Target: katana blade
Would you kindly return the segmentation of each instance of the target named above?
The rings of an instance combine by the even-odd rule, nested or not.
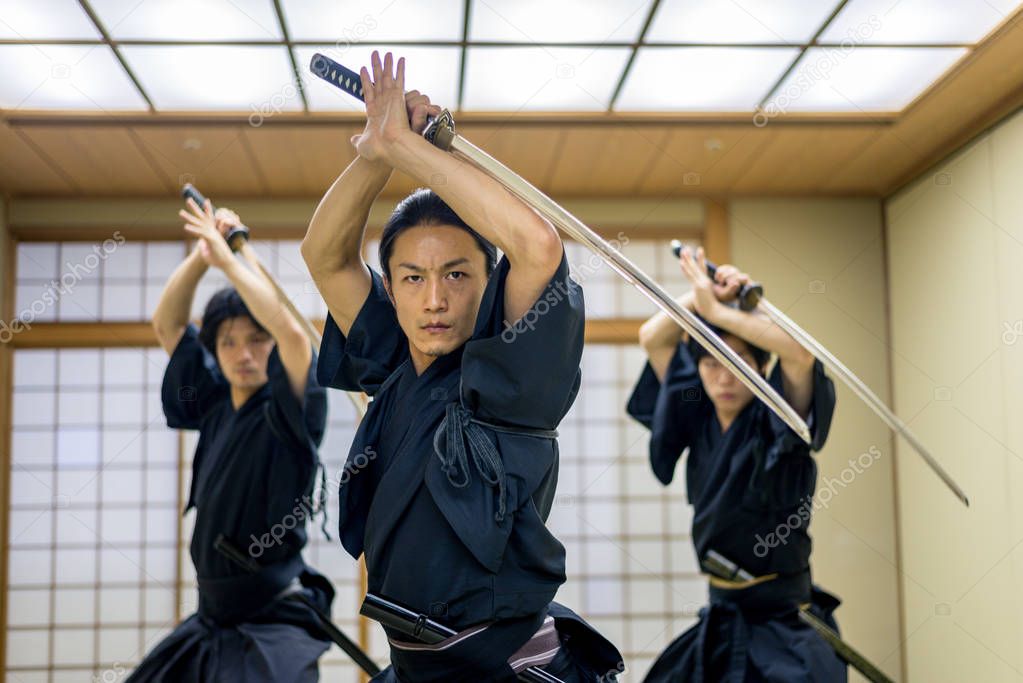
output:
[[[738,295],[741,309],[749,311],[756,308],[764,312],[773,322],[790,335],[854,392],[862,400],[894,431],[903,437],[931,469],[964,505],[969,506],[969,501],[964,491],[902,420],[854,373],[816,339],[763,296],[763,288],[758,282],[743,286]],[[680,256],[682,243],[675,239],[672,243],[672,250],[676,257]],[[713,278],[716,272],[716,265],[707,262],[708,274]]]
[[[477,166],[550,221],[563,232],[598,255],[621,276],[649,299],[685,330],[713,356],[726,367],[800,437],[808,444],[812,439],[807,425],[791,406],[767,381],[693,313],[676,302],[671,295],[622,254],[582,222],[539,190],[482,150],[457,134],[436,132],[435,138],[443,142],[450,134],[450,142],[447,149]],[[430,128],[423,134],[429,138]]]
[[[811,335],[800,327],[779,309],[766,299],[761,299],[758,306],[774,322],[793,337],[805,348],[821,361],[824,366],[842,381],[862,400],[894,431],[904,438],[930,468],[945,484],[964,505],[969,506],[968,496],[902,420],[855,374]]]
[[[707,349],[709,353],[725,366],[803,440],[809,444],[811,437],[807,425],[795,411],[764,379],[690,311],[679,305],[669,294],[628,259],[587,226],[542,192],[492,157],[456,133],[450,112],[445,110],[429,124],[422,135],[440,149],[453,153],[477,167],[554,224],[557,228],[601,257],[608,265],[649,299]],[[357,93],[345,85],[354,72],[325,56],[317,53],[312,59],[313,73],[360,100],[364,99],[360,89]]]

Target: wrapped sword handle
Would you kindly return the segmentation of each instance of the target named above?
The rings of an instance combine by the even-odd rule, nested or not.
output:
[[[746,311],[750,311],[755,308],[763,296],[763,286],[757,282],[753,282],[742,286],[738,294],[739,305],[741,310]],[[671,244],[672,252],[676,258],[680,258],[683,245],[681,241],[677,240],[672,240]],[[717,267],[712,261],[706,260],[708,276],[714,279],[716,275]]]
[[[240,224],[233,227],[224,238],[233,252],[238,252],[249,239],[250,232],[247,226]],[[186,183],[182,189],[182,197],[186,199],[191,198],[198,206],[203,207],[206,199],[191,183]]]

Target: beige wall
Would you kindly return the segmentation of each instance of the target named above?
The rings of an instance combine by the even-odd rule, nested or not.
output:
[[[6,283],[8,275],[7,270],[8,261],[7,248],[8,247],[7,210],[8,206],[5,197],[0,196],[0,318],[8,312],[3,310],[6,294],[7,296]]]
[[[882,218],[880,202],[867,199],[736,199],[729,204],[733,261],[762,282],[771,301],[817,338],[886,400],[889,396]],[[813,569],[815,581],[844,600],[836,615],[846,638],[894,679],[900,679],[898,583],[891,437],[882,422],[841,383],[836,382],[838,398],[835,420],[825,449],[817,456],[820,470],[816,510],[811,530],[814,541]],[[862,453],[867,467],[857,464]]]
[[[886,205],[894,349],[893,377],[896,405],[972,499],[969,510],[958,503],[906,448],[900,447],[899,487],[904,568],[908,670],[912,681],[1023,681],[1023,425],[1023,334],[1018,341],[1013,330],[1023,326],[1023,242],[1023,115],[1018,114],[897,195]]]

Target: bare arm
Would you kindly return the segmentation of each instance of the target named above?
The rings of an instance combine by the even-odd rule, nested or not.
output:
[[[271,276],[264,269],[252,245],[248,240],[244,240],[237,252],[248,265],[251,271],[270,287],[279,300],[282,294],[277,291],[277,287]],[[218,207],[214,213],[217,229],[226,238],[234,228],[243,225],[237,213],[224,207]],[[310,329],[311,325],[298,313],[287,306],[287,302],[282,302],[286,309],[298,325],[302,328],[310,342],[315,338],[315,330]]]
[[[307,376],[312,358],[312,351],[310,341],[298,323],[279,300],[270,285],[260,276],[250,270],[237,260],[218,229],[208,201],[203,211],[192,200],[188,200],[192,213],[183,211],[179,214],[187,221],[185,229],[201,239],[200,252],[209,264],[220,268],[229,279],[253,316],[276,340],[279,355],[294,393],[300,398],[304,396]]]
[[[340,330],[347,336],[370,291],[371,279],[362,254],[366,226],[372,205],[391,177],[393,168],[387,163],[358,156],[334,182],[318,205],[301,246],[301,251],[310,273]],[[425,127],[428,113],[439,114],[439,108],[430,104],[429,98],[415,90],[404,95],[404,114],[414,130],[420,131]]]
[[[688,337],[684,330],[663,311],[659,311],[645,322],[641,327],[639,333],[639,341],[646,353],[652,369],[659,381],[663,383],[667,374],[667,370],[679,344]],[[683,307],[695,312],[693,302],[693,296],[691,292],[678,297],[676,301]]]
[[[813,384],[812,370],[815,357],[800,345],[797,341],[759,310],[747,312],[723,305],[715,308],[708,318],[711,323],[769,352],[777,354],[781,368],[785,398],[801,417],[806,418],[809,413],[812,400]]]
[[[368,269],[362,257],[362,249],[366,224],[373,203],[390,178],[393,169],[385,164],[372,162],[357,156],[332,185],[321,200],[313,216],[301,246],[301,251],[311,275],[341,331],[347,336],[370,291],[371,281]]]
[[[786,332],[775,324],[761,311],[746,312],[727,306],[722,302],[733,298],[741,286],[749,282],[749,276],[730,266],[722,266],[718,268],[719,283],[715,284],[706,273],[706,260],[701,249],[694,255],[686,248],[680,258],[684,275],[693,283],[694,302],[697,310],[707,321],[731,334],[778,356],[782,371],[784,396],[796,412],[805,418],[809,413],[812,400],[814,357]]]
[[[561,262],[564,248],[552,224],[482,171],[433,146],[410,128],[407,119],[401,116],[404,81],[404,59],[399,59],[395,71],[391,53],[387,54],[383,64],[375,51],[372,58],[373,78],[364,67],[361,74],[367,109],[367,127],[356,144],[361,156],[381,159],[432,189],[469,225],[504,252],[511,266],[505,290],[505,322],[513,323],[519,320],[540,295]]]
[[[180,341],[189,322],[193,300],[199,282],[209,268],[197,246],[171,274],[152,315],[152,325],[158,340],[168,355],[172,354]]]

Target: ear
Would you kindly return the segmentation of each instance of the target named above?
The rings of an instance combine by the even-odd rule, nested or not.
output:
[[[382,275],[382,282],[386,291],[388,298],[392,304],[392,306],[395,305],[395,301],[389,277],[386,275]]]

